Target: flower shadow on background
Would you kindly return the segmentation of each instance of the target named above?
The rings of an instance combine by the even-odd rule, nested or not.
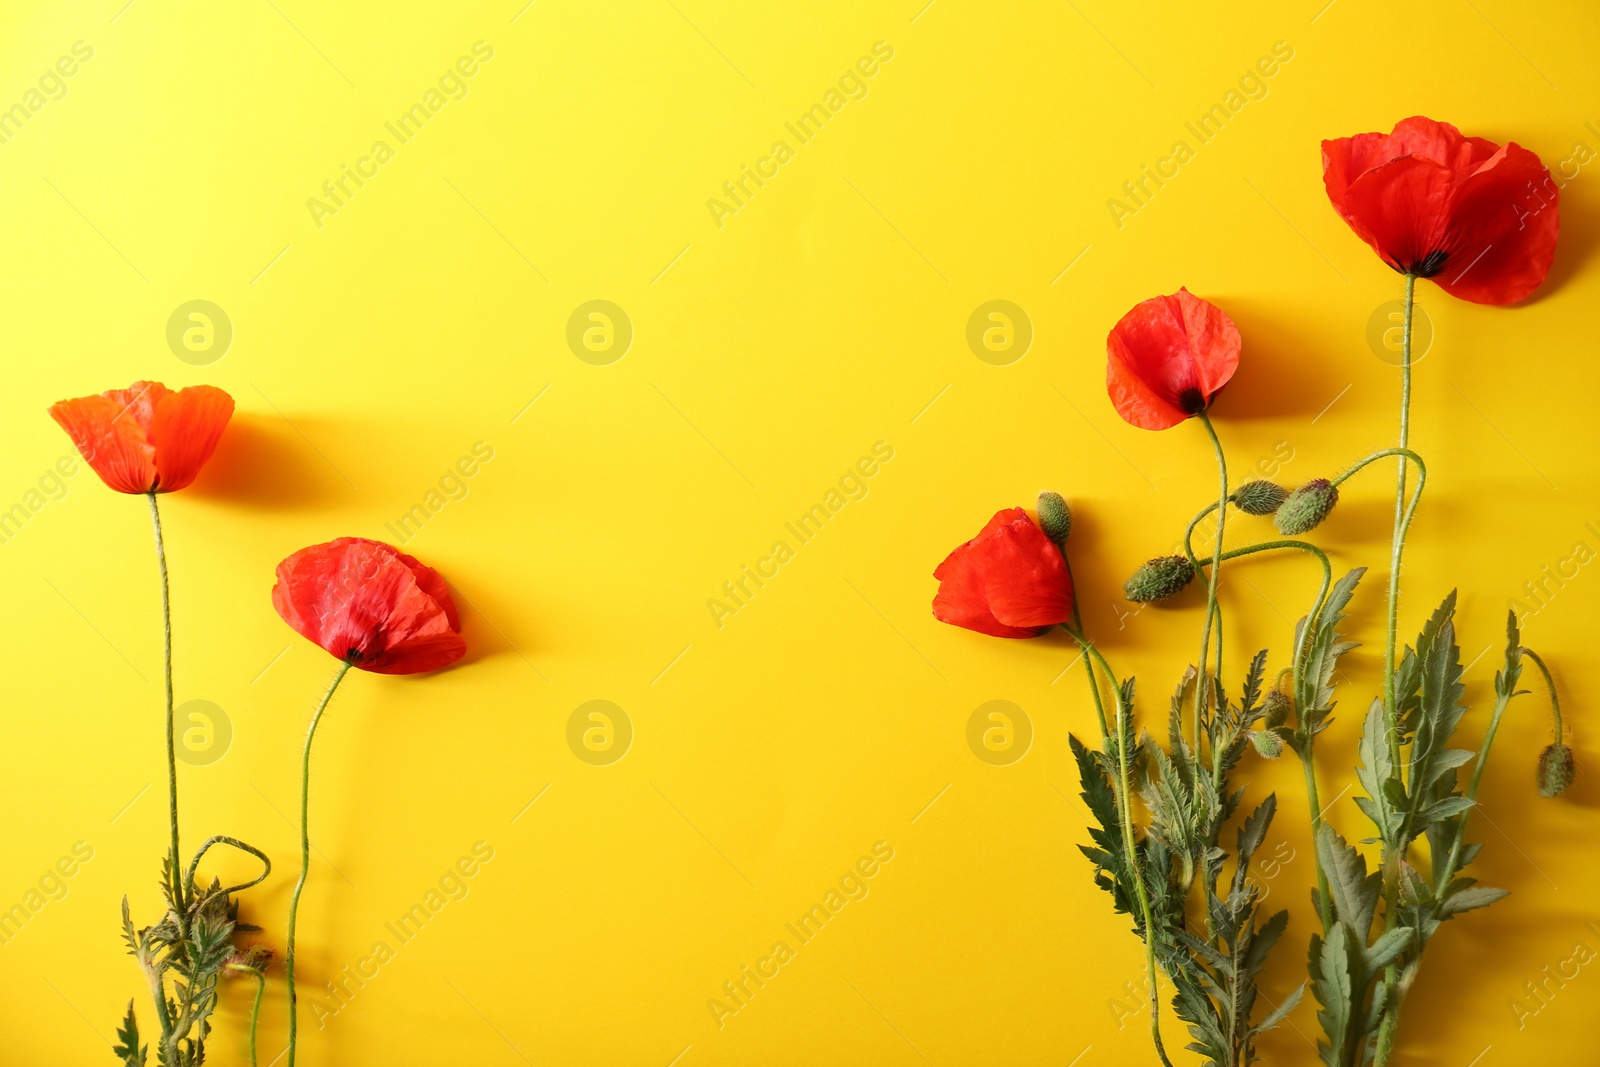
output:
[[[278,415],[239,411],[235,415],[211,459],[195,483],[193,492],[204,499],[260,509],[310,508],[350,499],[358,490],[311,442],[334,437],[334,425],[324,420],[299,415],[293,424]],[[337,428],[348,432],[348,424],[341,422]]]

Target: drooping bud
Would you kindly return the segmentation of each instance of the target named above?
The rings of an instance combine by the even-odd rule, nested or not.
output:
[[[1184,557],[1175,555],[1152,559],[1142,565],[1124,585],[1125,594],[1128,600],[1138,603],[1156,602],[1170,598],[1183,590],[1194,577],[1194,566]]]
[[[1282,534],[1294,536],[1306,533],[1320,524],[1333,509],[1338,500],[1338,490],[1326,479],[1315,479],[1292,491],[1276,511],[1275,522],[1277,528]]]
[[[270,967],[275,955],[274,951],[266,945],[256,944],[234,952],[224,962],[224,968],[235,971],[246,970],[263,973]]]
[[[1573,782],[1575,771],[1575,758],[1571,748],[1561,743],[1553,743],[1545,748],[1541,753],[1538,764],[1538,782],[1540,794],[1546,797],[1555,797],[1567,789]]]
[[[1232,494],[1231,499],[1235,506],[1244,513],[1256,516],[1263,516],[1274,513],[1291,493],[1288,489],[1267,480],[1253,480],[1242,485]]]
[[[1274,729],[1285,724],[1290,706],[1290,701],[1287,695],[1276,689],[1267,691],[1263,704],[1265,715],[1265,724],[1268,729]]]
[[[1058,545],[1064,545],[1070,535],[1072,522],[1072,518],[1069,506],[1060,494],[1049,491],[1044,491],[1039,494],[1038,503],[1038,515],[1041,528],[1046,535]]]
[[[1258,730],[1250,732],[1249,737],[1252,744],[1258,754],[1265,759],[1276,759],[1282,754],[1284,746],[1283,738],[1275,730]]]

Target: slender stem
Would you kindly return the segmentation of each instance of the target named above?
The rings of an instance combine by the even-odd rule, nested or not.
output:
[[[289,1042],[287,1052],[287,1067],[294,1067],[297,1043],[297,1002],[295,990],[295,934],[298,905],[308,875],[310,846],[308,828],[309,768],[312,743],[319,723],[334,693],[352,665],[351,661],[343,661],[312,717],[303,750],[301,804],[301,870],[292,895],[288,921],[285,959],[289,1009]]]
[[[257,1023],[266,983],[264,973],[251,969],[257,981],[257,988],[254,996],[249,1018],[248,1042],[250,1067],[257,1067]]]
[[[1202,410],[1197,417],[1206,431],[1213,446],[1218,466],[1219,494],[1216,510],[1218,515],[1214,546],[1212,567],[1207,576],[1207,603],[1198,666],[1200,676],[1197,681],[1192,716],[1192,735],[1196,753],[1200,753],[1200,715],[1201,693],[1208,668],[1207,662],[1214,616],[1217,620],[1216,672],[1220,676],[1222,653],[1222,630],[1217,599],[1228,498],[1228,476],[1225,455],[1215,429],[1206,412]]]
[[[170,871],[178,928],[182,939],[187,939],[186,889],[181,871],[174,719],[175,714],[172,666],[172,634],[168,569],[156,492],[147,493],[153,527],[160,576],[163,625],[165,698],[165,736],[169,791],[170,848]]]
[[[1397,466],[1395,516],[1391,547],[1384,679],[1386,728],[1391,763],[1403,786],[1404,771],[1400,759],[1400,728],[1396,686],[1396,671],[1399,583],[1404,544],[1419,492],[1406,507],[1407,457],[1401,454]],[[1409,449],[1410,411],[1412,384],[1412,329],[1416,275],[1407,272],[1405,280],[1399,449]],[[1384,1016],[1378,1031],[1375,1059],[1377,1067],[1387,1067],[1398,1022],[1398,963],[1392,960],[1384,970],[1385,1001]],[[1399,919],[1399,868],[1403,844],[1397,841],[1384,843],[1383,872],[1386,931],[1397,929]]]
[[[1104,737],[1110,741],[1102,700],[1094,673],[1096,665],[1103,672],[1112,691],[1117,713],[1116,749],[1119,763],[1118,804],[1123,841],[1141,915],[1145,943],[1151,1017],[1150,1030],[1155,1049],[1164,1067],[1173,1067],[1162,1042],[1159,1019],[1159,994],[1155,956],[1156,933],[1142,866],[1133,833],[1128,758],[1126,748],[1127,718],[1131,712],[1123,700],[1116,676],[1098,649],[1082,634],[1075,601],[1073,626],[1065,627],[1089,659],[1087,678],[1100,720]]]
[[[1556,745],[1563,744],[1563,723],[1558,694],[1552,674],[1541,657],[1530,648],[1523,645],[1520,649],[1521,655],[1533,661],[1543,677],[1550,698],[1554,722],[1553,731],[1553,740]]]

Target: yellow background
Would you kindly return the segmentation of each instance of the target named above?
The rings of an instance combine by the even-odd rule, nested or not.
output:
[[[1152,435],[1121,424],[1103,394],[1103,335],[1135,301],[1185,285],[1222,305],[1244,333],[1244,362],[1215,413],[1236,472],[1278,455],[1285,482],[1325,475],[1393,439],[1398,373],[1366,341],[1368,320],[1401,286],[1326,204],[1316,142],[1423,113],[1559,161],[1600,149],[1600,16],[1587,4],[1305,2],[1232,5],[924,2],[764,4],[687,0],[312,4],[301,0],[101,0],[8,6],[0,24],[0,105],[10,107],[78,40],[94,54],[0,151],[6,387],[0,391],[0,507],[20,502],[70,446],[43,411],[50,402],[146,379],[221,385],[239,401],[236,419],[197,485],[164,501],[173,576],[178,699],[214,701],[235,734],[221,760],[180,766],[185,844],[229,832],[268,850],[277,867],[243,907],[279,947],[295,865],[298,746],[333,661],[283,626],[267,599],[275,563],[294,549],[344,533],[382,538],[480,440],[494,455],[407,545],[458,590],[471,654],[457,669],[415,679],[353,674],[330,710],[314,756],[313,871],[301,912],[304,1064],[1134,1064],[1151,1062],[1135,991],[1143,954],[1075,848],[1086,837],[1065,735],[1095,732],[1078,665],[1063,638],[1000,642],[935,622],[931,569],[996,510],[1055,487],[1078,508],[1071,549],[1088,626],[1156,713],[1196,643],[1197,600],[1124,618],[1119,583],[1144,558],[1167,550],[1216,482],[1198,426]],[[5,1063],[100,1064],[125,1002],[153,1019],[115,920],[123,892],[150,923],[164,829],[157,585],[145,507],[80,470],[0,548],[0,645],[7,648],[0,907],[20,900],[77,841],[94,855],[0,952]],[[1600,166],[1567,184],[1552,278],[1526,307],[1485,309],[1418,287],[1437,337],[1419,367],[1414,439],[1434,473],[1406,569],[1405,632],[1457,582],[1472,704],[1465,734],[1480,737],[1506,606],[1582,543],[1599,550],[1592,318]],[[1599,979],[1584,971],[1540,1006],[1523,989],[1596,933],[1594,779],[1553,803],[1532,793],[1548,715],[1534,696],[1515,704],[1487,773],[1479,875],[1512,898],[1449,925],[1432,949],[1403,1021],[1404,1064],[1581,1063]],[[1392,472],[1362,476],[1317,537],[1343,566],[1373,565],[1351,621],[1362,640],[1321,765],[1331,820],[1363,834],[1349,791],[1355,721],[1374,691]],[[1248,760],[1241,778],[1281,799],[1270,901],[1294,912],[1265,989],[1274,1001],[1301,980],[1311,878],[1299,768]],[[1578,570],[1527,622],[1527,637],[1559,670],[1582,764],[1592,763],[1594,568]],[[1282,656],[1312,588],[1305,563],[1279,559],[1225,571],[1231,675],[1263,643]],[[895,850],[869,886],[721,1029],[706,1006],[880,840]],[[706,204],[880,40],[894,50],[855,99],[720,228]],[[480,40],[494,57],[320,229],[307,205]],[[1294,57],[1120,229],[1107,206],[1281,40]],[[635,336],[623,359],[602,367],[578,360],[564,338],[572,310],[595,298],[624,307]],[[998,698],[1025,708],[1036,736],[1019,763],[987,766],[966,745],[972,710]],[[219,362],[189,366],[165,342],[172,310],[197,297],[225,308],[236,336]],[[1024,359],[994,367],[967,348],[967,317],[991,298],[1024,307],[1035,333]],[[623,707],[636,736],[621,762],[591,767],[567,747],[568,717],[595,698]],[[880,440],[894,455],[809,545],[784,531]],[[404,947],[385,931],[479,841],[495,857]],[[706,603],[782,538],[796,557],[719,628]],[[320,1030],[309,1004],[382,939],[395,954]],[[1263,1045],[1267,1063],[1311,1063],[1311,997]],[[211,1062],[240,1064],[247,985],[228,986]],[[275,969],[262,1025],[263,1065],[284,1047],[282,968]]]

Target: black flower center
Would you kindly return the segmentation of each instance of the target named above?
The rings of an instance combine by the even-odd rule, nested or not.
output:
[[[1421,278],[1431,278],[1441,272],[1449,256],[1448,251],[1438,250],[1429,253],[1421,259],[1405,267],[1403,273],[1411,274]]]
[[[1178,397],[1178,405],[1187,415],[1194,415],[1204,411],[1207,405],[1204,395],[1200,389],[1192,387],[1181,391]]]

